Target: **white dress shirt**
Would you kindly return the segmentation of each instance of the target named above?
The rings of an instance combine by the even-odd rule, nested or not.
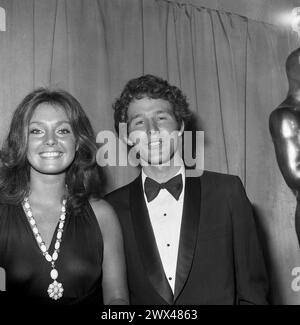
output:
[[[165,189],[161,189],[156,198],[150,202],[148,202],[144,190],[144,195],[151,223],[165,274],[174,293],[175,286],[176,270],[178,253],[180,234],[182,216],[185,184],[185,170],[183,164],[175,176],[182,173],[183,188],[178,201]],[[142,169],[142,178],[143,190],[144,188],[144,183],[147,176]]]

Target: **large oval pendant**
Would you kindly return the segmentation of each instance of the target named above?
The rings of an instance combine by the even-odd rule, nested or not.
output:
[[[56,280],[58,276],[58,273],[56,269],[54,268],[53,268],[50,273],[50,275],[51,279]]]
[[[64,290],[62,284],[55,280],[49,285],[48,289],[48,293],[49,297],[55,300],[59,299],[63,296],[63,292]]]

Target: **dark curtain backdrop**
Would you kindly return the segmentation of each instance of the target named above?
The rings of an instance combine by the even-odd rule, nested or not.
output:
[[[268,115],[285,97],[288,85],[285,73],[285,60],[289,53],[300,45],[297,35],[288,29],[255,21],[230,13],[190,5],[157,0],[0,0],[0,5],[7,10],[7,32],[0,32],[0,143],[5,136],[13,110],[26,93],[39,86],[54,86],[64,88],[77,97],[89,115],[96,132],[103,130],[113,130],[113,117],[111,105],[129,79],[148,73],[159,75],[180,87],[185,93],[205,135],[205,169],[239,175],[253,204],[272,283],[272,303],[300,304],[300,294],[291,290],[292,269],[300,264],[300,256],[294,226],[295,199],[283,180],[277,165],[268,127]],[[108,191],[127,183],[138,174],[134,168],[114,167],[107,170],[109,176]]]

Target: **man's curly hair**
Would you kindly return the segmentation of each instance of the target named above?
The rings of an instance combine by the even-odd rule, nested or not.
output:
[[[128,108],[131,102],[136,99],[148,98],[155,99],[162,99],[168,101],[171,105],[175,117],[178,123],[178,129],[180,128],[183,121],[185,126],[187,126],[191,118],[192,113],[189,109],[189,105],[185,96],[180,89],[175,86],[170,85],[167,81],[159,77],[148,74],[135,79],[131,79],[125,86],[119,98],[118,97],[113,105],[114,113],[115,130],[119,133],[119,123],[127,123],[128,118],[127,114]]]

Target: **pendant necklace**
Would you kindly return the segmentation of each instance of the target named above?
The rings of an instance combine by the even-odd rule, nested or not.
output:
[[[24,202],[23,200],[22,206],[27,217],[32,230],[36,240],[43,255],[47,261],[51,263],[52,269],[50,273],[50,276],[53,282],[49,284],[47,292],[50,298],[56,300],[61,298],[64,290],[62,285],[63,284],[55,280],[58,278],[58,272],[55,267],[55,263],[58,257],[59,250],[62,237],[63,229],[66,216],[66,199],[62,200],[62,205],[58,228],[56,236],[56,240],[52,256],[50,255],[44,242],[39,232],[35,219],[34,219],[28,197],[25,197]]]

